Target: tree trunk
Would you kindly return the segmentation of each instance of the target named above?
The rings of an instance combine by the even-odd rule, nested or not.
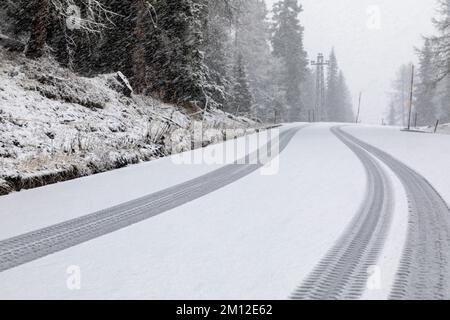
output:
[[[12,51],[23,52],[25,48],[25,44],[17,40],[13,39],[10,38],[1,34],[0,35],[0,45],[8,50]]]
[[[47,39],[48,27],[49,23],[50,7],[50,0],[35,0],[35,7],[36,13],[33,21],[30,39],[26,51],[26,56],[30,58],[38,58],[43,55]]]
[[[132,81],[134,90],[137,93],[142,93],[146,85],[146,61],[145,52],[146,54],[145,45],[145,21],[146,11],[145,0],[134,0],[133,5],[135,21],[134,34],[134,42],[133,46],[132,59],[133,77]]]

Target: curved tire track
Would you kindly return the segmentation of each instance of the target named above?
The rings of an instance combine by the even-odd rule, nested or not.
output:
[[[450,299],[450,211],[448,206],[441,196],[425,178],[387,153],[352,136],[341,131],[348,139],[365,149],[386,164],[398,177],[404,186],[408,199],[410,213],[409,217],[407,241],[404,250],[401,261],[390,297],[391,299],[426,300]]]
[[[4,271],[96,238],[113,232],[150,218],[187,203],[220,189],[240,179],[261,168],[264,164],[231,164],[197,178],[178,185],[144,197],[107,209],[45,228],[8,239],[0,241],[0,272]],[[295,128],[287,129],[281,133],[278,141],[279,151],[282,152],[299,130],[303,129],[305,125]],[[258,159],[262,148],[250,156],[246,155],[246,159]],[[269,141],[266,149],[273,150],[271,144],[278,142]]]
[[[376,264],[377,260],[385,241],[392,216],[393,207],[392,200],[392,187],[390,179],[378,162],[363,149],[350,140],[344,133],[335,127],[330,130],[357,155],[364,166],[367,177],[367,191],[363,204],[342,236],[297,290],[290,297],[294,299],[318,299],[322,300],[341,299],[357,299],[364,293],[368,276],[368,271],[371,266]]]

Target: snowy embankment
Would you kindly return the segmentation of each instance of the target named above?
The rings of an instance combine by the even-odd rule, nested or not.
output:
[[[117,74],[105,75],[94,78],[86,78],[75,75],[68,70],[58,67],[56,62],[49,58],[33,61],[15,53],[10,53],[0,47],[0,195],[70,179],[85,176],[168,155],[172,150],[174,143],[177,151],[189,150],[191,143],[184,136],[175,142],[171,140],[173,131],[181,129],[192,131],[197,116],[188,115],[182,108],[157,101],[149,97],[124,94],[124,85],[117,79]],[[256,123],[244,118],[236,118],[218,111],[207,114],[203,122],[204,128],[235,129],[237,135],[242,135],[247,128],[255,127]],[[200,145],[212,143],[218,137],[211,136],[201,138]]]

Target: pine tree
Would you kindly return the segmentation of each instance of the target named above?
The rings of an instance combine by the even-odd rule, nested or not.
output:
[[[438,117],[442,124],[443,123],[450,123],[450,76],[448,76],[442,80],[440,84],[441,86],[438,97],[439,103],[439,110]]]
[[[344,122],[353,122],[355,117],[354,113],[353,108],[350,91],[348,87],[346,82],[345,77],[342,71],[339,71],[338,82],[337,87],[338,97],[336,106],[338,111],[336,117],[333,121]]]
[[[33,4],[35,13],[32,25],[30,38],[27,46],[26,53],[27,57],[33,58],[37,58],[43,55],[47,40],[48,34],[48,28],[50,21],[50,0],[35,0]]]
[[[338,63],[334,48],[333,48],[330,54],[328,67],[325,103],[325,109],[321,119],[332,122],[350,122],[354,121],[354,114],[350,91],[349,91],[343,71],[339,69]]]
[[[273,52],[275,56],[281,59],[283,65],[282,74],[279,87],[285,91],[286,110],[284,110],[282,118],[286,121],[291,121],[296,115],[301,114],[304,107],[301,100],[301,85],[306,77],[306,68],[308,64],[307,55],[304,49],[303,40],[304,29],[299,20],[299,14],[303,11],[302,7],[297,0],[281,0],[275,4],[273,12],[273,18],[274,22],[272,30],[272,40]]]
[[[398,70],[395,79],[392,83],[392,91],[390,94],[390,102],[388,111],[388,115],[391,111],[395,113],[395,117],[391,117],[396,119],[395,125],[401,125],[407,127],[409,104],[411,74],[412,64],[410,63],[401,66]]]
[[[231,8],[231,2],[214,0],[208,2],[207,9],[207,17],[203,30],[205,40],[203,49],[205,57],[205,63],[209,70],[209,77],[208,81],[214,84],[217,89],[213,98],[224,110],[231,111],[232,108],[229,102],[232,96],[232,80],[234,57],[233,48],[232,29],[237,12]]]
[[[431,55],[434,68],[433,72],[435,76],[431,79],[435,85],[440,88],[438,96],[438,109],[436,112],[436,117],[439,117],[441,122],[446,122],[450,121],[450,105],[448,101],[450,101],[450,19],[450,0],[439,0],[439,14],[437,18],[433,19],[433,23],[438,31],[438,35],[426,39],[429,41]]]
[[[24,30],[29,32],[29,39],[26,51],[26,55],[31,58],[39,58],[44,52],[44,47],[48,44],[58,61],[64,65],[72,68],[78,72],[90,74],[97,53],[99,39],[102,32],[110,24],[111,18],[114,14],[107,6],[108,0],[98,0],[94,1],[90,0],[34,0],[24,6],[24,12],[28,13],[31,7],[32,16],[32,20],[31,24],[27,23],[27,19],[18,18],[16,23],[24,21]],[[67,24],[73,21],[77,22],[72,28],[68,28]],[[70,18],[73,13],[81,14],[74,19]],[[68,10],[78,6],[79,12]]]
[[[339,88],[338,89],[339,73],[339,69],[337,59],[333,48],[330,54],[329,58],[329,62],[327,76],[327,83],[325,103],[325,108],[324,113],[321,118],[330,121],[336,121],[340,116],[339,114],[340,112],[338,104]]]
[[[114,26],[104,30],[103,34],[99,42],[98,55],[95,65],[97,72],[102,73],[106,73],[120,71],[130,79],[134,79],[133,63],[130,54],[136,50],[135,30],[136,24],[136,14],[133,10],[133,0],[109,0],[109,9],[116,14],[110,18]],[[149,21],[146,24],[146,34],[154,34],[155,30],[150,16],[146,16]],[[147,52],[147,38],[145,51]],[[134,80],[132,83],[135,86]]]
[[[439,33],[439,35],[428,38],[431,51],[435,65],[437,70],[436,75],[433,80],[437,82],[443,79],[450,74],[450,4],[450,0],[439,0],[439,17],[432,20],[435,26]]]
[[[272,109],[273,105],[274,93],[278,89],[274,80],[274,74],[277,67],[277,59],[272,55],[270,45],[270,24],[267,18],[268,13],[265,2],[261,0],[246,0],[238,17],[236,32],[236,51],[241,52],[247,63],[249,80],[252,94],[255,101],[255,110],[257,117],[267,120],[267,109]]]
[[[238,115],[250,116],[252,112],[253,100],[252,95],[250,91],[250,86],[248,80],[247,72],[242,54],[238,54],[237,60],[234,71],[234,78],[235,83],[233,93],[233,105],[234,113]]]
[[[209,70],[205,63],[202,49],[204,45],[204,36],[203,32],[206,18],[205,13],[207,2],[203,0],[165,0],[155,2],[155,9],[158,14],[158,26],[152,34],[148,43],[148,62],[150,66],[153,81],[150,84],[150,92],[156,93],[159,97],[166,101],[180,104],[189,108],[216,108],[221,106],[213,97],[220,88],[209,81],[210,77]]]
[[[388,125],[393,126],[398,125],[399,123],[399,119],[398,117],[399,115],[395,105],[394,101],[391,100],[390,105],[389,103],[388,116],[387,114]]]
[[[17,38],[29,38],[29,34],[32,28],[34,18],[36,14],[36,5],[39,3],[35,0],[17,0],[13,1],[2,1],[0,4],[0,10],[4,10],[5,15],[3,18],[5,19],[6,25],[2,26],[4,28],[3,32],[8,33]]]
[[[416,92],[415,111],[417,112],[418,122],[417,120],[418,125],[432,125],[436,120],[437,112],[434,101],[435,90],[433,84],[433,73],[431,45],[430,41],[426,40],[423,48],[420,53],[418,79],[418,83],[416,87]]]

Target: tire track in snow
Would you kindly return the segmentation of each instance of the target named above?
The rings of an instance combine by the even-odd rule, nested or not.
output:
[[[387,165],[398,177],[402,183],[407,193],[409,208],[409,219],[407,240],[394,284],[389,299],[425,300],[450,299],[450,211],[448,205],[430,183],[422,176],[409,167],[385,152],[354,137],[349,134],[344,133],[349,139],[371,153]]]
[[[116,231],[158,215],[192,201],[222,188],[246,176],[263,167],[263,163],[257,164],[230,164],[197,178],[178,185],[132,201],[107,209],[35,231],[8,239],[0,241],[0,272],[4,271],[71,247]],[[283,151],[297,132],[307,126],[301,126],[288,129],[280,133],[279,140],[279,152]],[[263,150],[259,150],[252,154],[253,158],[259,159],[258,154]],[[275,142],[269,141],[269,145]],[[250,159],[247,154],[246,159]]]
[[[301,285],[291,296],[292,299],[318,299],[322,300],[343,299],[357,299],[363,294],[366,288],[366,283],[369,275],[368,271],[371,266],[376,265],[379,255],[384,245],[391,220],[393,211],[392,194],[392,185],[388,175],[378,162],[362,148],[349,139],[338,127],[334,127],[330,130],[358,157],[364,166],[367,177],[367,189],[364,201],[356,216],[352,220],[341,237]]]

